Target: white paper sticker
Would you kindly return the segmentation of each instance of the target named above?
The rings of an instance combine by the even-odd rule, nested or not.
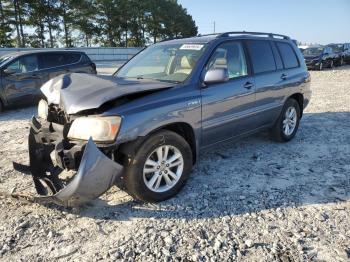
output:
[[[182,50],[201,50],[203,46],[204,45],[196,44],[184,44],[179,48]]]

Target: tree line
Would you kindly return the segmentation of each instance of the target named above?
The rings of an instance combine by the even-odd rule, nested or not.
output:
[[[126,47],[141,46],[168,38],[187,37],[197,35],[197,27],[191,15],[175,0],[59,0],[0,0],[0,47],[46,47],[105,46],[114,47],[121,46]]]

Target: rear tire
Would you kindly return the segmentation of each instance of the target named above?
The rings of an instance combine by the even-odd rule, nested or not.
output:
[[[0,113],[3,111],[4,107],[1,100],[0,101]]]
[[[136,154],[129,159],[126,165],[124,179],[127,192],[135,198],[147,202],[159,202],[170,198],[177,194],[184,185],[192,169],[193,164],[192,159],[192,152],[190,147],[186,140],[175,132],[164,130],[151,135],[140,147]]]
[[[289,98],[286,102],[279,117],[276,122],[271,131],[271,135],[274,140],[280,142],[287,142],[294,138],[298,129],[300,120],[301,112],[299,103],[293,98]]]

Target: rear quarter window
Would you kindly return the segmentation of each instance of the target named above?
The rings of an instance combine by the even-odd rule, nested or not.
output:
[[[79,61],[81,58],[81,54],[77,53],[66,53],[64,54],[65,64],[71,64],[79,62]]]
[[[255,73],[259,73],[268,72],[276,70],[276,66],[275,61],[271,47],[270,43],[268,41],[260,40],[247,40],[247,45],[251,60],[254,72]]]
[[[91,61],[89,57],[85,54],[82,54],[82,58],[81,62],[84,63],[91,63]]]
[[[277,42],[277,46],[280,52],[284,65],[285,68],[287,69],[299,67],[299,64],[298,59],[293,49],[290,44],[287,43]]]

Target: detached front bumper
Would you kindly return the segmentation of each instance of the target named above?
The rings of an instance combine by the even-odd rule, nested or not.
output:
[[[51,123],[47,125],[43,125],[33,116],[28,142],[29,150],[30,165],[28,169],[33,178],[34,183],[41,200],[48,200],[46,202],[53,202],[60,205],[67,206],[78,206],[90,201],[98,197],[107,191],[114,183],[117,177],[122,174],[123,166],[112,160],[103,153],[90,138],[88,142],[80,147],[82,153],[74,147],[69,150],[62,150],[62,143],[64,143],[63,133],[63,129],[59,133]],[[68,165],[79,165],[75,174],[64,165],[68,158]],[[16,170],[23,172],[23,165],[13,163]],[[61,161],[56,161],[58,157]]]

